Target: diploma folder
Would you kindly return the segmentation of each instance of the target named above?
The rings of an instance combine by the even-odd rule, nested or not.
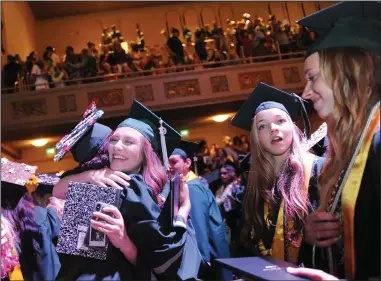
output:
[[[286,270],[287,267],[297,267],[296,265],[277,259],[270,257],[244,257],[240,258],[233,258],[217,259],[214,261],[215,265],[219,268],[221,272],[224,270],[229,270],[234,274],[239,277],[252,279],[257,280],[309,280],[309,279],[289,274]]]

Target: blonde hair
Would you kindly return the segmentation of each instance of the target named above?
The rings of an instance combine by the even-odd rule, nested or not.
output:
[[[290,153],[279,175],[278,182],[273,163],[267,152],[260,146],[258,132],[256,129],[252,129],[250,137],[251,146],[251,163],[247,186],[245,190],[244,203],[244,214],[245,222],[242,234],[244,245],[251,247],[248,243],[251,231],[254,229],[256,239],[259,239],[264,227],[265,223],[263,212],[263,202],[268,202],[270,206],[276,204],[276,196],[274,188],[276,181],[279,192],[279,196],[283,199],[285,215],[295,222],[294,232],[288,234],[288,239],[296,246],[300,246],[296,240],[296,234],[300,232],[306,218],[310,204],[308,199],[306,200],[307,194],[302,192],[305,181],[303,159],[307,153],[302,149],[300,144],[303,138],[303,135],[287,114],[287,120],[292,123],[294,127],[292,132],[293,138],[290,148]],[[256,116],[252,122],[256,123]]]
[[[362,131],[365,126],[366,120],[371,108],[380,98],[376,95],[381,92],[380,81],[380,56],[362,49],[361,48],[337,48],[325,50],[319,52],[319,63],[322,77],[333,91],[334,101],[334,106],[333,113],[327,118],[328,129],[329,147],[327,153],[327,159],[321,173],[318,181],[320,190],[320,209],[326,209],[335,185],[340,175],[341,170],[346,168],[355,149],[356,144]]]

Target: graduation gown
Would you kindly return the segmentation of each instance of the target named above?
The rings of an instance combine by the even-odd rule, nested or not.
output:
[[[61,222],[57,215],[56,211],[50,208],[44,208],[37,206],[34,207],[35,215],[35,220],[38,226],[40,238],[40,245],[38,265],[38,269],[33,269],[25,260],[24,254],[25,255],[31,254],[22,251],[21,247],[17,247],[20,259],[22,274],[25,280],[55,280],[61,267],[58,255],[55,248],[58,238],[60,226]]]
[[[270,219],[275,225],[267,229],[261,234],[260,241],[257,237],[253,239],[250,247],[245,247],[241,244],[238,251],[239,256],[259,256],[268,255],[283,260],[285,259],[284,252],[284,241],[283,218],[283,202],[279,202],[278,207],[278,212],[274,212],[273,216]],[[312,207],[309,211],[312,212],[312,210],[318,207],[317,202],[315,199],[318,193],[317,184],[317,179],[326,158],[319,157],[309,154],[308,159],[304,159],[306,185],[304,188],[308,188],[308,194]],[[296,264],[304,258],[300,258],[300,248],[289,245],[290,261]],[[268,208],[265,203],[264,206],[263,215],[266,221],[268,214]],[[297,239],[301,240],[302,238],[300,233],[297,238]],[[289,222],[288,227],[293,227],[293,224]]]
[[[187,183],[189,190],[190,199],[192,206],[190,214],[195,230],[198,244],[203,260],[209,263],[214,259],[219,258],[225,258],[229,257],[229,249],[223,221],[219,208],[211,191],[196,175],[192,179],[187,181]],[[190,173],[194,175],[191,171]]]
[[[162,210],[157,203],[153,193],[145,183],[141,175],[131,175],[130,186],[126,188],[126,196],[120,210],[124,220],[127,233],[137,249],[136,265],[131,265],[121,252],[110,244],[107,260],[103,261],[81,257],[67,256],[62,256],[62,263],[63,269],[58,277],[70,280],[150,280],[154,273],[159,280],[168,279],[176,280],[196,279],[202,257],[198,255],[197,243],[192,238],[192,231],[191,224],[180,223],[173,227],[169,222],[166,207]],[[169,183],[163,189],[168,190]],[[181,216],[177,220],[182,221]]]
[[[214,196],[210,189],[208,188],[206,180],[204,182],[197,177],[191,170],[186,177],[190,198],[192,206],[190,214],[191,221],[193,222],[197,240],[197,244],[205,263],[200,272],[199,277],[204,280],[217,280],[216,270],[211,265],[213,260],[219,258],[227,258],[230,256],[228,243],[225,230],[224,222]],[[232,276],[226,273],[220,277],[220,280],[231,280]]]
[[[336,261],[339,278],[346,278],[350,280],[367,280],[371,278],[380,279],[380,188],[380,173],[381,169],[380,162],[380,130],[379,126],[380,118],[380,111],[377,111],[369,128],[365,136],[362,146],[343,189],[340,200],[341,212],[344,234],[342,240],[331,247]],[[324,271],[328,272],[328,266],[325,249],[316,247],[315,252],[315,267]],[[313,249],[312,245],[304,244],[302,249],[304,258],[304,266],[312,268],[314,264],[312,261]],[[319,194],[317,194],[316,200],[319,200]]]

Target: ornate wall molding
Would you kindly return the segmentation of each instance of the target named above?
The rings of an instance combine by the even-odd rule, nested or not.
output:
[[[59,107],[60,113],[71,112],[73,112],[77,110],[76,98],[74,94],[69,94],[71,95],[66,95],[58,96]]]
[[[186,80],[170,82],[165,82],[164,85],[164,89],[166,96],[168,99],[180,97],[199,95],[201,94],[200,89],[200,87],[198,79],[189,79],[191,80]]]
[[[121,88],[116,88],[118,89],[105,90],[93,92],[89,92],[87,93],[88,99],[88,103],[90,103],[93,101],[95,101],[98,107],[106,107],[118,105],[122,105],[124,104],[124,100],[123,89]]]
[[[301,79],[298,67],[285,67],[287,68],[282,68],[283,75],[285,83],[285,84],[289,84],[300,83],[301,81]]]
[[[214,76],[210,77],[210,81],[212,90],[213,93],[224,92],[229,92],[229,88],[227,76],[225,75],[220,75],[218,76]]]
[[[240,85],[240,89],[242,90],[247,89],[253,89],[257,86],[259,82],[262,82],[270,85],[274,85],[273,79],[272,75],[271,70],[266,70],[262,71],[258,71],[241,73],[238,74],[238,80]]]
[[[15,119],[27,118],[35,116],[42,116],[47,115],[47,110],[46,99],[44,98],[39,98],[41,99],[25,100],[11,102],[12,110],[12,118]]]
[[[135,96],[138,101],[143,102],[150,101],[154,101],[154,94],[152,84],[149,84],[145,85],[141,85],[135,86]]]

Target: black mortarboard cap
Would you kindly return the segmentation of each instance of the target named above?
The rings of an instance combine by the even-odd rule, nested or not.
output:
[[[60,178],[59,174],[41,174],[41,173],[36,175],[38,179],[38,184],[36,190],[38,193],[47,194],[52,194],[53,192],[53,187],[59,182],[61,178]]]
[[[190,158],[193,162],[193,158],[198,149],[199,144],[197,143],[184,140],[182,140],[180,144],[177,148],[175,148],[171,155],[180,155],[184,159]]]
[[[85,112],[83,116],[83,120],[73,129],[71,133],[62,138],[56,145],[57,154],[54,157],[54,161],[60,161],[69,150],[71,152],[75,161],[81,163],[91,160],[95,155],[107,138],[112,132],[111,128],[95,122],[103,115],[103,111],[97,109],[94,101]]]
[[[5,209],[14,209],[24,194],[27,193],[26,183],[32,176],[35,172],[37,168],[36,166],[30,166],[23,163],[12,162],[5,158],[1,158],[1,207]]]
[[[72,147],[71,152],[75,161],[82,163],[91,160],[95,156],[97,152],[106,140],[108,136],[112,133],[112,130],[108,127],[99,123],[95,123],[83,137],[76,145]]]
[[[249,97],[231,120],[231,124],[250,132],[251,131],[252,121],[255,115],[260,111],[275,108],[281,109],[289,115],[293,120],[299,117],[303,117],[306,136],[309,138],[311,134],[310,124],[303,100],[298,95],[285,92],[261,82],[260,82]]]
[[[161,139],[160,138],[159,129],[161,126],[161,122],[166,131],[165,137],[166,149],[169,155],[174,149],[174,148],[178,146],[181,140],[181,135],[174,129],[170,125],[165,122],[158,116],[142,104],[136,100],[134,100],[127,118],[118,125],[118,128],[123,127],[129,127],[134,129],[141,133],[151,144],[155,151],[161,155],[162,153]]]
[[[240,170],[244,171],[248,171],[250,170],[251,160],[251,153],[249,153],[245,155],[239,155],[239,166]]]
[[[318,37],[317,42],[312,45],[307,51],[307,56],[317,51],[331,48],[346,47],[355,47],[365,49],[376,53],[381,54],[381,41],[380,37],[381,31],[381,3],[368,1],[364,2],[354,1],[346,1],[331,6],[306,17],[298,21],[297,23],[316,33]]]

